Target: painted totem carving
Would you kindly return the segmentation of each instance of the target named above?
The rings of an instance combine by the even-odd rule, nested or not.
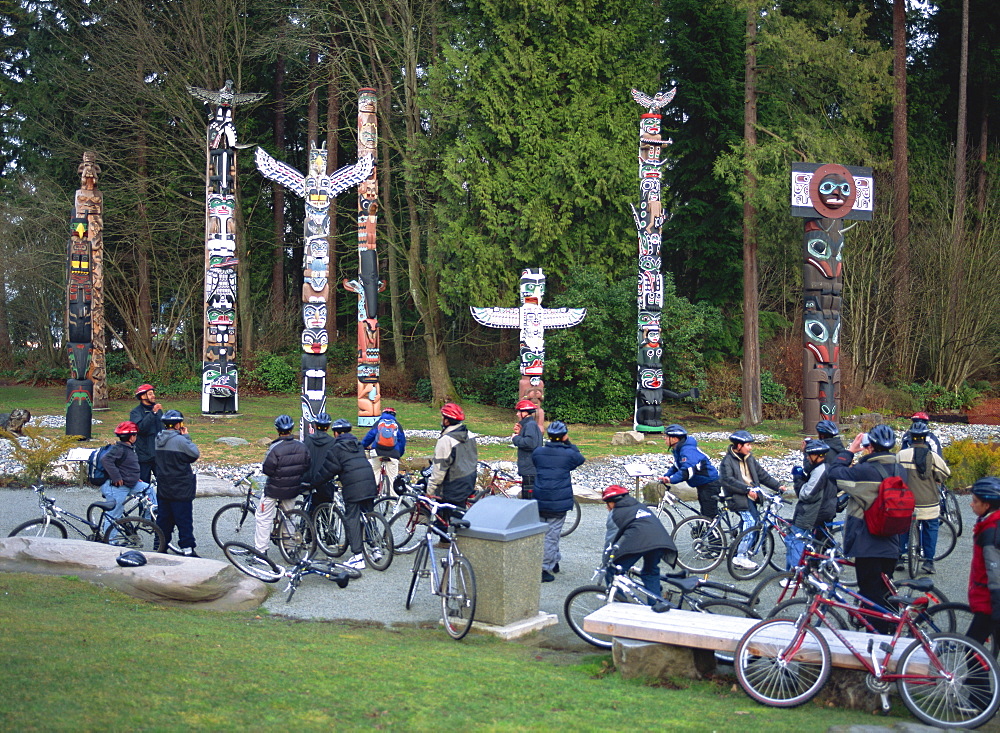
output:
[[[480,324],[496,328],[520,328],[520,364],[519,399],[529,399],[541,408],[544,397],[544,331],[548,329],[572,327],[582,322],[586,315],[586,309],[573,309],[567,308],[547,309],[540,306],[545,292],[545,277],[542,270],[537,268],[528,268],[522,271],[520,282],[520,293],[521,305],[517,308],[503,308],[499,307],[483,308],[470,307],[473,317]]]
[[[191,95],[204,101],[208,109],[207,139],[205,276],[202,387],[202,414],[235,414],[238,410],[238,371],[236,361],[237,336],[236,323],[237,275],[236,237],[236,150],[247,146],[238,145],[233,116],[233,107],[262,99],[266,93],[235,93],[232,80],[226,80],[222,88],[215,91],[188,86]]]
[[[331,197],[358,185],[370,175],[374,168],[374,159],[369,156],[363,157],[354,165],[342,167],[332,174],[326,174],[327,150],[310,143],[308,173],[304,175],[287,164],[277,161],[260,148],[256,149],[256,164],[263,176],[281,185],[305,201],[304,248],[303,262],[304,280],[302,295],[303,330],[301,336],[302,420],[300,434],[312,433],[314,416],[325,411],[326,396],[327,306],[329,291],[329,206]]]
[[[842,259],[844,240],[842,223],[844,219],[871,221],[874,199],[872,169],[831,164],[796,164],[791,169],[791,215],[805,218],[803,281],[804,286],[803,429],[807,434],[813,433],[816,423],[824,418],[839,423],[840,374],[839,361],[843,280]]]
[[[66,434],[90,439],[92,432],[92,412],[95,405],[95,387],[99,382],[103,396],[103,409],[107,409],[107,389],[105,380],[103,327],[102,212],[102,194],[96,187],[100,169],[94,152],[86,151],[78,171],[81,176],[81,187],[76,192],[71,216],[68,267],[66,338],[71,375],[67,383]]]
[[[376,246],[376,228],[378,204],[377,157],[377,136],[376,95],[374,89],[361,88],[358,99],[358,157],[371,157],[373,164],[371,172],[358,186],[358,231],[359,277],[354,280],[344,280],[345,289],[358,295],[357,375],[358,427],[368,427],[374,425],[381,414],[381,403],[379,377],[380,367],[380,335],[377,311],[377,293],[384,289],[384,283],[379,280]]]

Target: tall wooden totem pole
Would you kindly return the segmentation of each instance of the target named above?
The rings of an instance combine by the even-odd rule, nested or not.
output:
[[[71,218],[68,265],[66,334],[71,376],[67,383],[66,434],[90,439],[92,432],[92,411],[95,406],[95,392],[99,384],[103,403],[96,406],[107,409],[107,390],[105,377],[103,325],[103,239],[103,197],[97,186],[97,179],[100,172],[95,153],[88,151],[83,154],[83,162],[78,169],[81,176],[81,188],[76,191]]]
[[[358,228],[359,278],[354,280],[344,280],[344,288],[358,295],[357,375],[358,427],[374,426],[381,413],[380,378],[380,336],[377,311],[377,293],[384,289],[384,284],[379,279],[376,245],[376,228],[378,204],[377,166],[373,165],[370,174],[360,183],[358,193]],[[376,94],[374,89],[361,88],[358,99],[358,157],[377,161],[377,137]]]
[[[839,367],[842,294],[843,287],[842,260],[844,241],[842,221],[846,219],[871,221],[873,212],[874,192],[872,169],[831,164],[793,164],[791,175],[791,214],[805,219],[803,281],[804,291],[803,432],[814,435],[816,422],[826,419],[839,423],[840,373]]]
[[[490,307],[486,308],[470,307],[474,319],[480,324],[495,328],[520,328],[520,366],[519,399],[529,399],[540,408],[536,413],[536,419],[544,420],[543,406],[544,392],[543,370],[544,366],[544,330],[555,328],[569,328],[582,322],[586,315],[586,309],[573,309],[567,308],[547,309],[540,306],[545,292],[545,277],[542,270],[537,268],[528,268],[522,271],[520,282],[521,305],[517,308]]]
[[[266,93],[234,93],[232,80],[226,80],[224,86],[216,91],[187,86],[189,93],[205,102],[208,109],[206,179],[205,309],[204,315],[202,384],[202,414],[235,414],[238,410],[238,374],[236,360],[237,236],[235,212],[236,204],[236,150],[243,146],[238,145],[233,116],[233,107],[262,99]]]
[[[370,156],[360,157],[357,164],[343,167],[332,174],[326,174],[327,150],[310,143],[308,173],[304,175],[286,163],[277,161],[260,148],[256,149],[256,165],[264,177],[280,184],[305,201],[305,208],[302,305],[303,329],[301,336],[302,419],[300,434],[313,433],[312,422],[316,415],[325,411],[326,396],[327,308],[330,284],[329,261],[329,206],[331,197],[358,185],[369,177],[374,169],[374,159]]]
[[[661,91],[652,98],[635,89],[631,91],[633,99],[648,111],[640,116],[639,135],[639,164],[640,200],[639,207],[631,206],[638,235],[638,335],[636,396],[634,414],[634,429],[641,432],[662,432],[661,407],[664,383],[662,366],[661,317],[663,302],[663,277],[661,271],[661,230],[666,217],[661,203],[661,149],[673,141],[661,137],[661,117],[659,110],[673,99],[676,93],[675,88]]]

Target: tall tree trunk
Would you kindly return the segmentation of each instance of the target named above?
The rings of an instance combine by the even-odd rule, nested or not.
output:
[[[906,0],[893,0],[893,68],[894,90],[893,119],[893,260],[896,282],[893,319],[896,362],[895,367],[901,381],[911,381],[914,375],[917,350],[911,336],[911,277],[909,235],[908,127],[907,78],[906,60],[907,52],[906,19]]]
[[[0,367],[7,368],[13,364],[13,344],[10,338],[7,304],[7,293],[6,272],[0,268]]]
[[[284,188],[274,182],[272,189],[273,211],[273,255],[270,294],[270,304],[278,322],[283,323],[285,318],[286,304],[284,261],[285,253]],[[273,88],[275,108],[273,124],[273,138],[279,160],[284,159],[285,119],[285,99],[284,92],[285,58],[279,55],[276,61]]]
[[[314,44],[309,48],[308,61],[308,95],[307,149],[310,144],[319,142],[318,127],[318,78],[317,74],[318,56],[318,50]]]
[[[757,142],[756,135],[757,113],[756,61],[757,9],[752,5],[747,11],[746,34],[744,131],[745,155],[743,225],[743,313],[744,319],[743,342],[742,409],[741,423],[745,427],[759,424],[762,420],[760,369],[758,276],[757,259],[757,225],[754,199],[757,185],[753,158]]]
[[[152,234],[148,207],[149,191],[148,144],[145,125],[141,122],[136,128],[137,137],[136,142],[137,209],[139,224],[137,245],[134,249],[135,275],[136,314],[133,353],[146,363],[137,364],[140,370],[150,372],[155,370],[155,359],[152,341],[151,269],[150,263],[152,244]]]
[[[388,135],[383,133],[380,137],[381,150],[380,181],[382,221],[387,231],[385,250],[387,254],[387,266],[389,282],[390,319],[392,326],[392,340],[395,366],[405,370],[405,359],[403,325],[403,297],[399,261],[399,233],[395,222],[391,194],[392,171]],[[379,97],[380,116],[384,120],[391,120],[391,94],[392,84],[390,67],[383,66],[382,93]]]
[[[332,36],[329,51],[331,57],[330,70],[327,88],[326,125],[327,172],[331,173],[339,168],[339,142],[340,86],[339,57],[340,53],[337,36]],[[337,288],[335,284],[340,282],[337,266],[337,242],[338,238],[337,201],[336,197],[331,197],[329,207],[329,224],[328,241],[330,285],[328,289],[327,310],[327,324],[328,340],[331,345],[339,339],[339,331],[337,323]]]
[[[976,185],[977,194],[976,198],[977,224],[977,229],[981,228],[986,207],[987,197],[987,167],[989,139],[989,116],[988,105],[984,102],[981,109],[980,130],[980,142],[978,154],[978,165]],[[989,95],[985,94],[984,99],[989,99]]]
[[[969,0],[963,0],[962,5],[960,68],[958,107],[957,114],[955,180],[953,235],[954,242],[958,246],[963,234],[967,192],[967,121],[968,91]]]

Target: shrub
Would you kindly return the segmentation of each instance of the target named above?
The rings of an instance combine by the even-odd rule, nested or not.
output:
[[[0,438],[8,440],[12,448],[11,456],[14,461],[23,465],[25,480],[30,483],[40,483],[44,474],[48,472],[52,465],[70,448],[79,445],[79,436],[55,435],[57,436],[44,435],[44,427],[24,426],[23,431],[24,435],[21,439],[16,435],[0,428]]]
[[[913,383],[900,385],[900,388],[911,395],[915,401],[917,408],[933,412],[938,412],[950,410],[967,410],[982,398],[983,392],[965,382],[955,390],[939,385],[928,380],[922,383]]]
[[[1000,443],[979,443],[966,438],[945,447],[943,451],[943,456],[948,463],[952,473],[949,483],[954,487],[969,487],[977,480],[985,476],[993,476],[1000,475]]]
[[[291,364],[288,357],[268,352],[262,352],[257,355],[256,362],[251,368],[241,375],[241,381],[247,382],[247,387],[260,389],[267,392],[280,394],[296,392],[300,390],[300,377],[299,370]]]

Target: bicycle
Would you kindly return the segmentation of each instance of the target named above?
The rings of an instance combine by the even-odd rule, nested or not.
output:
[[[928,603],[927,597],[909,598],[894,596],[892,600],[903,607],[898,615],[866,609],[857,611],[875,619],[896,624],[889,643],[869,635],[866,658],[827,618],[827,609],[846,608],[844,604],[832,597],[832,585],[839,567],[834,561],[821,565],[820,573],[825,580],[812,574],[807,578],[815,593],[806,611],[796,619],[769,619],[756,624],[743,637],[736,648],[735,669],[739,683],[751,698],[763,704],[778,707],[795,707],[813,698],[828,681],[832,666],[829,643],[813,622],[817,620],[835,636],[868,672],[866,685],[881,696],[883,710],[889,710],[888,691],[894,681],[905,705],[916,717],[927,724],[945,727],[975,727],[991,719],[1000,704],[1000,683],[993,658],[980,644],[962,635],[946,632],[926,634],[915,620]],[[895,648],[905,629],[915,640],[896,659],[893,673],[889,669]]]
[[[404,608],[410,610],[422,578],[430,578],[430,594],[440,596],[442,607],[442,620],[447,633],[457,641],[465,637],[473,623],[476,605],[476,584],[472,565],[461,553],[457,543],[456,529],[470,526],[468,521],[452,516],[444,530],[437,525],[443,524],[439,514],[442,509],[459,510],[455,505],[436,501],[428,496],[417,496],[416,500],[429,514],[424,538],[418,546]],[[439,575],[439,561],[435,551],[435,539],[447,543],[447,551],[440,561],[441,570]]]
[[[342,490],[334,489],[332,501],[320,503],[313,508],[313,494],[307,494],[301,506],[312,517],[316,534],[317,544],[324,554],[334,558],[340,557],[347,551],[348,543],[346,520],[346,506],[343,499]],[[376,500],[373,511],[361,514],[362,542],[362,552],[367,565],[378,571],[384,571],[391,565],[395,552],[395,546],[389,524],[384,515],[378,509]]]
[[[682,506],[689,514],[684,519],[700,515],[700,509],[686,502],[665,487],[664,493],[657,505],[647,504],[651,511],[661,522],[670,534],[676,529]]]
[[[732,543],[726,555],[728,572],[735,580],[747,580],[757,577],[769,566],[778,571],[784,570],[786,563],[786,548],[785,539],[794,532],[790,521],[780,516],[780,509],[786,503],[780,494],[771,494],[756,524],[739,533]],[[745,556],[755,566],[751,568],[737,566],[736,561],[739,556]],[[745,543],[746,547],[741,554],[740,547]]]
[[[689,517],[678,524],[673,532],[672,537],[678,553],[677,561],[683,568],[696,573],[708,573],[715,569],[726,556],[727,551],[740,533],[741,521],[739,515],[733,512],[720,502],[718,516],[710,518],[700,515]]]
[[[491,467],[487,462],[479,461],[478,466],[480,477],[477,481],[477,488],[470,498],[469,505],[474,503],[487,496],[502,496],[506,498],[520,498],[522,483],[521,478],[510,473],[498,467]],[[574,496],[572,509],[568,511],[559,537],[565,537],[572,533],[579,525],[581,518],[581,506],[578,499]]]
[[[240,542],[228,542],[222,548],[225,556],[233,565],[246,574],[267,583],[276,583],[282,578],[286,578],[288,583],[285,589],[287,593],[286,603],[290,602],[302,579],[308,575],[318,575],[336,583],[341,589],[346,588],[350,580],[362,577],[360,571],[345,565],[327,560],[318,562],[310,557],[301,558],[289,568],[283,568],[272,561],[265,553],[261,553],[251,546]]]
[[[949,521],[954,528],[956,537],[961,537],[963,533],[963,520],[962,513],[955,494],[942,483],[938,483],[941,511],[941,516]]]
[[[262,488],[252,472],[234,482],[236,486],[246,483],[247,492],[243,501],[224,505],[214,515],[211,526],[213,538],[221,549],[226,543],[250,540],[245,543],[252,546],[256,525],[256,514],[259,497],[255,490],[262,493]],[[300,508],[286,510],[278,503],[270,536],[271,542],[277,545],[282,558],[292,564],[304,557],[309,557],[314,552],[316,544],[316,533],[311,517]]]
[[[12,530],[8,537],[19,536],[68,538],[67,528],[72,529],[81,539],[108,544],[128,549],[153,552],[165,552],[167,543],[163,532],[154,522],[140,517],[127,517],[113,519],[107,514],[117,503],[112,499],[92,503],[86,512],[88,516],[97,511],[96,522],[71,513],[57,506],[55,499],[46,496],[42,484],[31,488],[38,496],[38,500],[43,516],[23,523]],[[102,528],[106,521],[107,526]]]
[[[914,578],[919,574],[922,564],[928,560],[923,555],[921,532],[925,520],[918,520],[914,517],[911,523],[907,539],[907,548],[905,556],[907,570],[909,577]],[[950,555],[956,545],[958,533],[954,526],[943,514],[939,518],[938,541],[933,561],[939,561]]]

